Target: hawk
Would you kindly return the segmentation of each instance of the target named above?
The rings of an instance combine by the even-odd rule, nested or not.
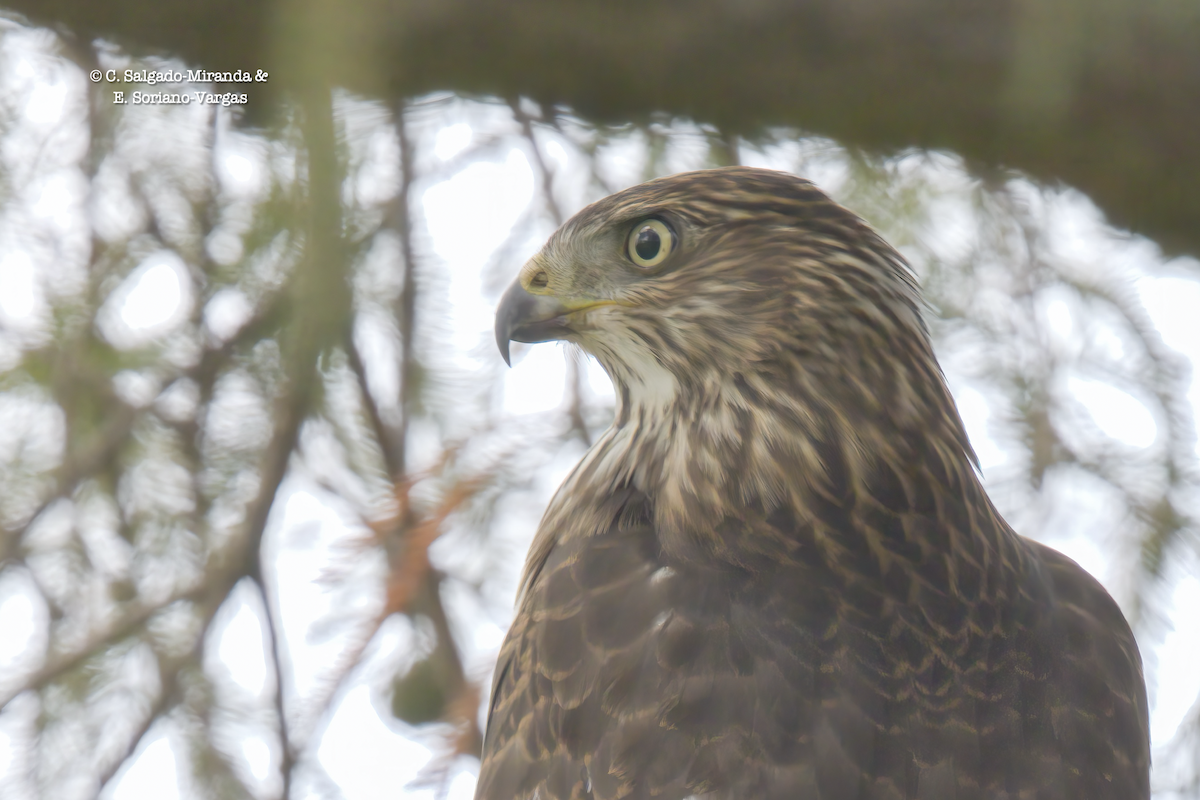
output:
[[[515,617],[497,663],[476,797],[485,800],[594,798],[853,800],[1129,800],[1149,797],[1148,711],[1139,651],[1121,610],[1096,580],[1063,554],[1016,534],[995,510],[981,484],[970,444],[930,344],[917,283],[902,257],[859,218],[798,177],[762,169],[728,168],[677,174],[622,191],[585,208],[557,231],[504,294],[496,316],[496,340],[507,361],[510,342],[570,341],[595,357],[614,381],[616,418],[555,493],[530,547]]]

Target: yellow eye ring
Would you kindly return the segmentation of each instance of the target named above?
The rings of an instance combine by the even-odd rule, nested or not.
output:
[[[676,244],[675,236],[669,227],[659,219],[649,218],[634,225],[627,238],[626,248],[628,256],[634,264],[644,269],[656,267],[666,259],[674,249]]]

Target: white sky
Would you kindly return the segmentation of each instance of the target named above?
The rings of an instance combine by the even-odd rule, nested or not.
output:
[[[524,152],[514,148],[490,161],[474,163],[425,191],[418,205],[426,215],[431,248],[449,272],[449,304],[455,346],[464,355],[491,336],[493,301],[484,294],[480,271],[534,196],[534,176]],[[303,546],[278,546],[275,574],[286,636],[291,649],[290,679],[301,694],[316,685],[332,654],[330,645],[313,639],[312,622],[330,613],[332,598],[319,576],[328,553],[354,531],[346,518],[313,487],[291,480],[280,498],[273,537],[278,542],[304,541]],[[431,751],[390,715],[374,691],[369,667],[351,681],[319,729],[315,757],[348,800],[395,798],[429,760]],[[123,347],[165,334],[189,315],[196,291],[184,263],[168,250],[150,253],[109,300],[99,321],[106,336]],[[1200,690],[1200,583],[1194,570],[1179,580],[1173,595],[1175,628],[1159,649],[1152,727],[1155,742],[1168,740]],[[269,683],[259,600],[235,592],[215,633],[217,656],[237,687],[251,699],[274,692]],[[186,784],[171,732],[158,725],[106,791],[109,800],[174,800]],[[1200,285],[1191,279],[1143,277],[1136,288],[1167,343],[1200,365]],[[507,414],[524,415],[555,409],[562,403],[564,364],[562,347],[544,344],[530,349],[505,376],[503,402]],[[44,610],[30,599],[29,587],[15,576],[0,577],[0,672],[23,667],[44,647]],[[1152,445],[1158,432],[1152,413],[1135,398],[1102,382],[1073,379],[1069,388],[1107,435],[1138,448]],[[18,253],[0,256],[0,323],[16,328],[34,326],[46,307],[30,258]],[[1003,452],[987,435],[987,403],[970,387],[959,394],[959,405],[985,468],[1003,459]],[[269,792],[279,755],[271,738],[248,732],[240,747],[246,774]],[[263,182],[261,161],[233,150],[217,167],[224,179],[252,190]],[[213,334],[233,330],[248,311],[244,298],[226,297],[205,312]],[[38,124],[53,124],[65,111],[57,84],[38,94],[23,113]],[[436,137],[434,154],[445,162],[472,143],[473,130],[465,123],[445,126]],[[455,766],[450,799],[469,800],[475,787],[471,764],[465,759]],[[0,777],[18,761],[12,732],[0,726]],[[1069,554],[1086,565],[1104,564],[1109,557],[1093,543],[1081,541]],[[371,659],[382,659],[409,639],[402,630],[382,637]],[[498,648],[501,628],[484,624],[477,645],[494,652]],[[597,393],[612,391],[602,371],[590,361],[587,377]],[[47,209],[65,184],[54,183],[45,188]],[[1200,390],[1194,380],[1190,396],[1200,420]],[[550,158],[566,162],[561,146],[551,141]],[[433,798],[432,789],[405,793],[405,797]]]

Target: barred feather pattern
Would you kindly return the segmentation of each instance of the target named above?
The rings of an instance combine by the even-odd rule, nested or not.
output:
[[[1121,610],[1097,582],[1067,557],[1015,534],[994,509],[979,482],[969,442],[930,345],[917,284],[901,257],[861,220],[798,177],[765,170],[727,167],[663,178],[600,200],[565,224],[520,274],[526,284],[539,274],[549,294],[596,301],[571,317],[568,338],[598,358],[614,381],[618,400],[614,422],[553,497],[531,547],[516,616],[497,664],[477,798],[743,798],[980,800],[1148,799],[1148,715],[1140,656]],[[647,217],[662,219],[678,233],[679,247],[656,272],[639,272],[621,253],[630,226]]]

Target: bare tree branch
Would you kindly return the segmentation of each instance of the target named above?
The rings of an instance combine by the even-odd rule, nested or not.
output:
[[[280,771],[283,785],[282,798],[286,800],[290,797],[293,769],[296,762],[295,752],[289,731],[289,722],[285,705],[284,663],[285,645],[279,627],[276,622],[271,599],[262,580],[256,582],[263,605],[266,628],[271,640],[269,651],[275,678],[276,686],[274,698],[275,708],[278,720],[281,754]]]
[[[396,127],[401,159],[401,186],[395,197],[391,211],[390,223],[397,233],[400,241],[404,279],[396,310],[401,342],[400,385],[401,397],[401,417],[399,430],[382,445],[392,447],[389,463],[394,464],[393,481],[401,480],[406,470],[407,456],[407,437],[412,411],[418,399],[416,395],[420,388],[416,384],[417,368],[415,350],[417,283],[417,262],[412,240],[410,195],[415,178],[413,146],[406,131],[405,107],[402,103],[396,115]]]
[[[541,192],[544,205],[556,228],[563,224],[565,216],[553,192],[554,174],[546,162],[536,138],[531,117],[522,109],[519,100],[509,100],[509,106],[515,118],[521,126],[522,132],[529,145],[541,184]],[[566,404],[573,433],[579,436],[586,447],[591,447],[592,440],[583,415],[583,396],[581,360],[587,357],[580,352],[569,349],[565,352],[566,366]]]
[[[55,501],[70,494],[80,482],[93,475],[112,461],[120,447],[128,441],[129,435],[140,414],[138,410],[123,403],[114,403],[114,413],[102,432],[92,437],[77,451],[70,451],[57,471],[53,487],[19,530],[10,532],[0,540],[0,547],[5,548],[0,554],[0,565],[13,558],[30,527]]]
[[[158,654],[158,661],[161,685],[158,695],[135,732],[130,738],[124,755],[103,766],[95,784],[101,789],[97,793],[97,797],[102,796],[104,789],[120,769],[134,754],[138,746],[157,720],[167,713],[179,700],[178,675],[188,661],[179,658],[171,659],[170,663],[165,663],[162,656]],[[201,631],[199,637],[201,641],[205,631]]]

